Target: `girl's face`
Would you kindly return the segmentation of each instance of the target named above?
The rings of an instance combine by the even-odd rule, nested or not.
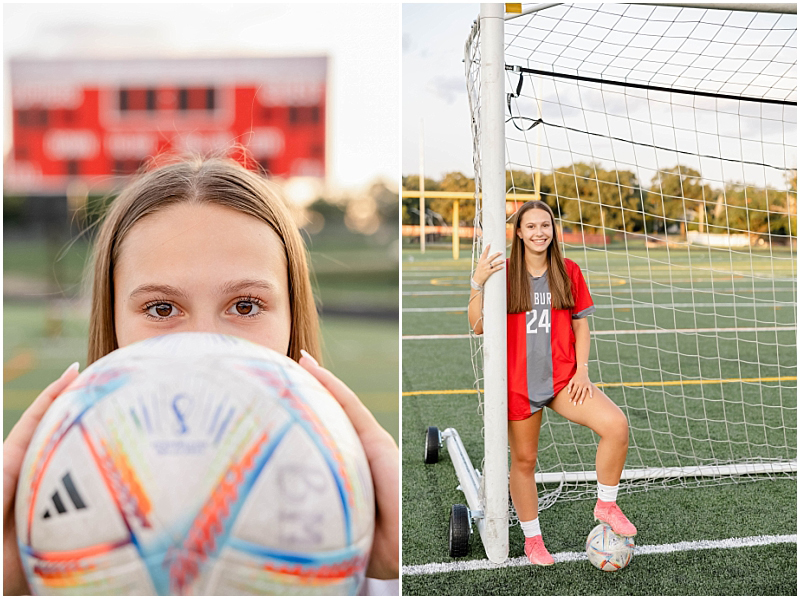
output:
[[[532,252],[536,254],[546,252],[553,238],[553,231],[552,220],[550,214],[544,210],[533,208],[525,212],[520,219],[520,225],[517,231],[517,235],[523,242],[526,252]]]
[[[180,203],[143,218],[133,226],[122,243],[114,274],[114,310],[116,338],[120,347],[151,337],[174,332],[210,332],[239,336],[286,355],[289,346],[291,326],[287,263],[283,243],[277,234],[264,222],[226,207],[210,204]]]

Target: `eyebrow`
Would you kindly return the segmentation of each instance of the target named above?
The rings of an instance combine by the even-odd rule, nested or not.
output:
[[[186,293],[174,286],[157,284],[143,284],[134,289],[128,298],[133,298],[140,295],[155,293],[161,294],[167,296],[186,298]]]
[[[236,293],[246,289],[260,289],[267,292],[272,292],[276,290],[276,285],[270,281],[259,279],[244,279],[244,280],[225,282],[217,288],[218,293],[225,294]],[[145,294],[156,293],[172,297],[176,297],[184,299],[188,297],[186,292],[174,286],[163,284],[144,284],[135,288],[128,298],[132,298]]]
[[[246,279],[242,280],[228,282],[220,286],[217,290],[222,294],[226,294],[239,292],[245,289],[260,289],[268,292],[272,292],[276,290],[276,285],[269,281],[261,279]]]

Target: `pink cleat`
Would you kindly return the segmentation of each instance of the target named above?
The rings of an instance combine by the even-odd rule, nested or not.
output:
[[[598,500],[594,509],[594,516],[595,520],[608,524],[614,533],[620,536],[627,537],[634,537],[637,533],[637,529],[627,518],[615,502],[607,502]]]
[[[524,552],[531,564],[545,566],[553,565],[555,562],[553,558],[546,548],[541,535],[538,535],[534,537],[526,537],[525,540]]]

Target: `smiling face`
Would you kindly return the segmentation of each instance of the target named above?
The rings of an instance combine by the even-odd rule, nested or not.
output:
[[[531,252],[535,254],[539,254],[546,252],[553,238],[553,223],[550,214],[544,210],[534,208],[528,210],[521,216],[518,228],[516,232],[517,236],[522,240],[526,253]]]
[[[284,244],[270,226],[256,218],[226,207],[212,204],[195,204],[183,202],[169,207],[143,218],[133,226],[123,241],[114,271],[114,313],[116,338],[120,347],[151,337],[174,332],[210,332],[239,336],[286,355],[289,347],[291,331],[291,312],[288,287],[288,272]]]

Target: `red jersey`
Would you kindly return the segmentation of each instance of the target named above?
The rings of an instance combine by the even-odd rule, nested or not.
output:
[[[571,319],[584,318],[593,313],[595,308],[580,268],[575,262],[565,258],[566,268],[571,284],[575,306],[569,310],[551,310],[551,296],[547,273],[539,277],[529,277],[533,309],[528,312],[507,314],[508,403],[508,420],[523,420],[544,407],[565,387],[576,372],[575,339]]]

